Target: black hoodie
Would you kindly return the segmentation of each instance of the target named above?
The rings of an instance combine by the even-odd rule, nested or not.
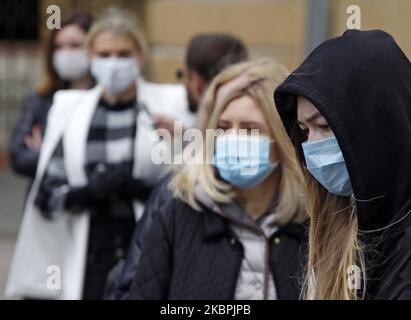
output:
[[[365,244],[370,245],[371,239],[379,241],[375,249],[377,255],[367,253],[370,257],[367,292],[368,298],[385,299],[411,299],[411,205],[411,65],[409,60],[389,34],[379,30],[368,31],[348,30],[340,37],[326,41],[316,48],[306,59],[275,91],[274,98],[280,115],[289,135],[293,138],[297,130],[296,96],[301,95],[311,101],[324,117],[336,136],[347,166],[356,201],[358,222],[360,231],[382,229],[381,231],[359,233],[364,235]]]

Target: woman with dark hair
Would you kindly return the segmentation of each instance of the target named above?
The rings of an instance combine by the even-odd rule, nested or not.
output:
[[[91,16],[85,13],[79,12],[72,12],[62,19],[61,29],[54,29],[46,43],[45,52],[45,63],[44,78],[38,86],[34,93],[30,94],[25,100],[22,114],[12,136],[10,145],[11,163],[14,170],[18,173],[29,177],[34,178],[36,170],[42,138],[45,128],[48,111],[51,105],[53,96],[57,90],[66,89],[87,89],[91,87],[93,82],[89,72],[89,63],[85,46],[85,38],[92,22]]]

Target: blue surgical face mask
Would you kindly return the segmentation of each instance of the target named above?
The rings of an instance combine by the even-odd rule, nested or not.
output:
[[[266,136],[239,135],[233,134],[231,135],[218,136],[216,139],[214,159],[213,162],[221,177],[229,183],[242,189],[249,189],[256,186],[269,176],[278,165],[278,163],[274,164],[270,162],[270,138]]]
[[[304,142],[302,145],[308,171],[315,177],[317,181],[331,193],[341,196],[350,196],[353,192],[349,176],[341,150],[335,137],[334,137],[312,142]]]

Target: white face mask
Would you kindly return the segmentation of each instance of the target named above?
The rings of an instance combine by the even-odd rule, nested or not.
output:
[[[89,59],[88,55],[87,50],[83,49],[76,49],[74,50],[60,50],[56,51],[53,55],[53,65],[58,76],[62,79],[67,81],[71,81],[81,79],[89,70]]]
[[[91,72],[99,84],[103,86],[109,93],[116,95],[126,90],[134,81],[138,79],[140,73],[138,64],[135,58],[102,58],[98,57],[92,59],[91,66]]]

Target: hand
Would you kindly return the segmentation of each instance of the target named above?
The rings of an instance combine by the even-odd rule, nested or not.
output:
[[[118,191],[128,178],[128,174],[124,168],[120,165],[112,165],[98,164],[95,169],[91,174],[89,180],[89,186],[91,194],[96,198],[104,198]]]
[[[73,213],[81,212],[87,208],[96,206],[108,198],[113,195],[119,195],[123,190],[125,184],[130,175],[121,165],[114,165],[98,164],[92,172],[91,172],[88,185],[81,187],[71,187],[67,193],[64,206],[67,210]]]
[[[43,217],[47,219],[47,220],[51,220],[52,218],[52,213],[50,208],[49,207],[49,200],[51,195],[52,189],[50,185],[47,181],[43,181],[39,188],[34,201],[35,206],[39,209]]]
[[[31,150],[35,151],[39,151],[41,147],[42,140],[41,127],[40,125],[34,125],[32,129],[32,131],[31,135],[27,135],[25,138],[25,143],[27,147]]]

